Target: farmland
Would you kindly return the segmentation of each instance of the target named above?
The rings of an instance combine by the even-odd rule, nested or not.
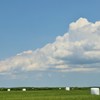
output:
[[[72,89],[71,91],[67,91],[63,89],[59,90],[60,89],[44,89],[46,90],[40,89],[41,90],[35,89],[37,90],[32,90],[24,91],[24,92],[20,90],[14,91],[16,90],[9,91],[11,92],[5,91],[0,91],[0,100],[100,100],[100,96],[95,95],[91,95],[90,92],[90,90],[88,89]]]

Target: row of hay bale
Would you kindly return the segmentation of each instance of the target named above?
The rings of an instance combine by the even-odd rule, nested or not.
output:
[[[94,88],[90,88],[90,90],[91,94],[96,95],[100,95],[100,89],[96,87]],[[70,87],[66,87],[65,89],[66,91],[70,91],[72,89]],[[26,91],[26,88],[23,88],[22,91]],[[11,89],[7,89],[7,91],[11,91]],[[60,87],[59,89],[61,89]]]
[[[25,87],[24,89],[23,87],[22,91],[26,91]],[[7,91],[11,91],[11,89],[7,89]]]
[[[65,89],[66,91],[70,91],[70,87],[66,87]],[[62,88],[59,88],[60,91]]]
[[[65,89],[66,91],[70,91],[70,87],[66,87]],[[26,88],[23,88],[22,91],[26,91]],[[7,89],[7,91],[11,91],[11,89]],[[59,89],[61,89],[60,87]]]
[[[90,93],[94,95],[100,95],[100,89],[96,87],[94,88],[90,88]],[[66,87],[65,89],[66,91],[70,91],[70,87]]]

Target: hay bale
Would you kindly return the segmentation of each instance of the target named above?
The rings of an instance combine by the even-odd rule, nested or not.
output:
[[[22,91],[26,91],[25,87],[24,89],[23,87]]]
[[[66,91],[70,91],[70,87],[66,87],[65,89]]]
[[[91,88],[91,94],[96,95],[100,95],[100,91],[99,88]]]
[[[7,91],[12,91],[9,89],[7,89]]]

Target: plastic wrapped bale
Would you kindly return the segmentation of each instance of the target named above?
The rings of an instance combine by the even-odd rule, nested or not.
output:
[[[26,91],[25,87],[24,89],[23,87],[22,91]]]
[[[70,87],[66,87],[65,89],[66,91],[70,91]]]
[[[9,89],[7,89],[7,91],[12,91]]]
[[[99,88],[91,88],[91,94],[96,95],[100,95],[100,91]]]

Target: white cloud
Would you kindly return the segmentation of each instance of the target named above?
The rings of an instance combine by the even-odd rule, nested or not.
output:
[[[90,24],[87,19],[83,18],[78,19],[76,22],[72,22],[70,25],[70,30],[75,30],[79,28],[81,28],[89,24]]]
[[[45,71],[43,70],[60,71],[66,72],[71,71],[89,71],[98,70],[100,67],[100,44],[99,46],[100,40],[100,21],[98,21],[94,23],[90,22],[86,19],[85,18],[81,18],[76,21],[77,22],[72,22],[69,26],[69,31],[62,36],[58,36],[55,41],[56,42],[48,44],[42,48],[38,49],[34,51],[31,50],[22,52],[22,53],[16,55],[16,56],[9,58],[5,60],[0,61],[0,73],[22,71],[33,71],[38,70]]]

